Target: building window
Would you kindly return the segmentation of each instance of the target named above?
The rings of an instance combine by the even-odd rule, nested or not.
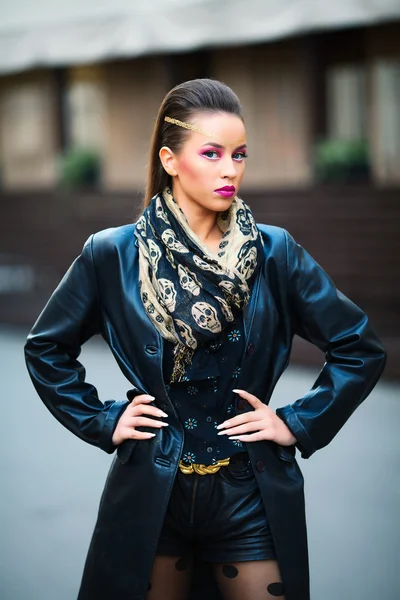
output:
[[[333,139],[352,140],[361,140],[367,138],[366,109],[367,105],[366,96],[366,68],[362,65],[336,65],[328,70],[327,75],[327,130],[329,138]]]
[[[376,173],[379,180],[387,183],[400,181],[400,60],[381,60],[376,62],[373,68],[374,107],[375,111],[374,120],[375,155]]]
[[[44,78],[36,78],[22,75],[2,91],[0,98],[0,130],[1,184],[7,189],[32,188],[43,188],[53,185],[55,178],[55,167],[53,159],[54,140],[52,104],[52,90],[49,81]]]
[[[105,90],[101,75],[88,69],[80,68],[71,70],[67,87],[66,108],[66,128],[67,146],[74,148],[90,148],[102,152],[105,146],[106,120],[106,109]]]
[[[10,162],[23,162],[35,159],[38,153],[42,153],[43,147],[43,132],[45,128],[45,114],[43,108],[43,94],[39,85],[27,83],[23,83],[18,86],[12,87],[4,93],[1,109],[1,115],[3,124],[1,140],[2,146],[2,153]]]

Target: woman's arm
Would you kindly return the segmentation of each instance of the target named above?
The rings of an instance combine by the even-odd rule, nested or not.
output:
[[[357,306],[336,289],[332,281],[314,259],[285,232],[287,240],[287,259],[289,295],[290,304],[293,314],[295,332],[325,352],[326,362],[315,383],[310,391],[292,404],[278,409],[277,414],[286,424],[296,438],[303,458],[308,458],[314,451],[327,445],[359,405],[368,395],[374,387],[383,371],[386,360],[386,352],[370,325],[366,314]]]
[[[102,328],[96,278],[92,256],[92,236],[86,243],[80,256],[74,261],[48,302],[29,335],[25,347],[25,354],[28,370],[37,392],[51,413],[66,427],[83,440],[110,453],[116,448],[112,443],[112,437],[119,418],[128,405],[128,401],[117,402],[113,400],[103,403],[99,400],[96,388],[85,381],[85,369],[78,360],[82,344],[95,334],[101,332]],[[138,390],[132,390],[133,397]]]

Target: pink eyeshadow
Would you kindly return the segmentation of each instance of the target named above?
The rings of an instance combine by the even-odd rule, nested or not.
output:
[[[221,151],[218,149],[214,147],[208,147],[210,148],[205,147],[205,148],[203,147],[200,153],[201,157],[202,156],[207,152],[215,152],[219,155],[217,156],[221,156]]]

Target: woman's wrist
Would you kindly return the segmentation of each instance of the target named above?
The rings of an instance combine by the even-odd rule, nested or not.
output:
[[[295,437],[290,429],[282,419],[277,415],[276,415],[278,419],[277,424],[277,441],[280,445],[289,446],[293,445],[297,443],[297,438]]]

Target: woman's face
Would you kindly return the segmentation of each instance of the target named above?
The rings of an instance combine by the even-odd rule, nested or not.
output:
[[[179,154],[172,154],[167,163],[172,174],[173,192],[174,197],[183,210],[190,205],[194,208],[201,208],[206,212],[210,211],[221,212],[229,208],[235,196],[238,192],[244,174],[246,153],[246,134],[244,124],[238,116],[223,112],[209,113],[197,113],[189,122],[203,133],[190,131]],[[160,156],[162,160],[162,150]]]

